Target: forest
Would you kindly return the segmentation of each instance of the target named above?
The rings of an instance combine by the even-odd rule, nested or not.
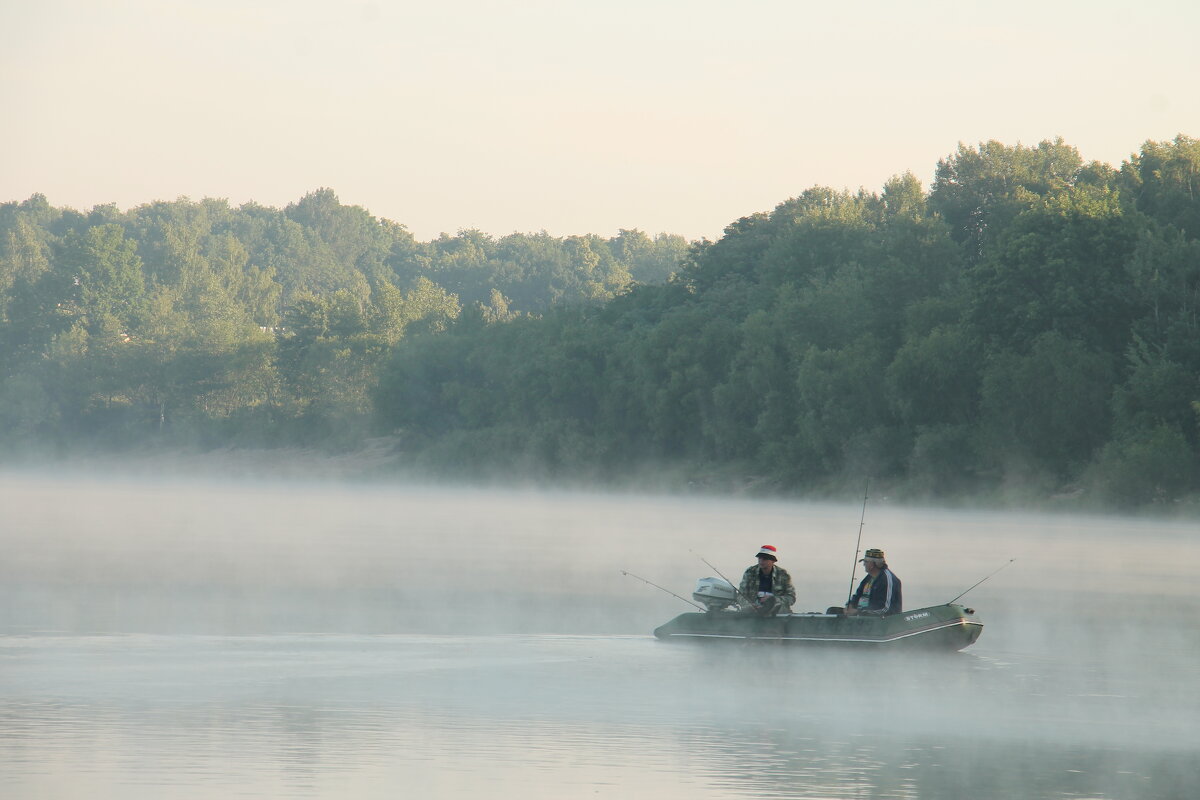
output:
[[[1067,143],[961,145],[938,162],[928,190],[911,172],[895,176],[877,192],[811,187],[767,210],[732,221],[716,242],[624,229],[614,238],[515,233],[499,238],[471,229],[419,243],[401,223],[377,218],[324,187],[281,209],[214,199],[156,201],[128,210],[55,208],[42,195],[0,205],[0,453],[6,460],[152,449],[307,448],[339,453],[385,443],[396,475],[822,496],[871,485],[910,501],[1009,498],[1072,507],[1188,510],[1200,508],[1200,140],[1181,135],[1170,141],[1148,141],[1121,166],[1086,161]]]

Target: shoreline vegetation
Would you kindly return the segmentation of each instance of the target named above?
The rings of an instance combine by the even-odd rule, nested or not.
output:
[[[859,497],[866,479],[897,502],[1195,514],[1200,508],[1200,141],[1181,135],[1168,142],[1149,142],[1119,167],[1087,161],[1060,139],[1029,146],[984,142],[941,159],[928,190],[911,173],[894,177],[878,193],[815,188],[731,223],[717,242],[623,229],[616,237],[461,232],[426,242],[321,188],[282,210],[214,199],[157,201],[126,211],[102,205],[85,212],[53,207],[43,195],[0,205],[0,464],[108,464],[134,469],[366,480],[413,480],[810,498]]]

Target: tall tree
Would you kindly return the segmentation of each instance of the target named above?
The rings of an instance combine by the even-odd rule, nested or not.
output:
[[[1036,147],[1008,146],[993,140],[972,148],[960,143],[955,154],[939,161],[929,200],[930,207],[944,218],[954,233],[955,238],[966,246],[969,259],[973,261],[981,257],[990,238],[990,231],[1003,228],[1019,213],[1038,199],[1074,186],[1084,165],[1076,149],[1059,139],[1041,142]]]
[[[1129,329],[1135,313],[1134,299],[1129,291],[1126,265],[1135,252],[1144,224],[1136,215],[1123,214],[1114,192],[1086,187],[1059,194],[1021,213],[998,239],[995,246],[972,274],[970,319],[993,349],[1015,348],[1026,352],[1034,339],[1051,330],[1118,357],[1129,343]]]
[[[124,228],[115,224],[105,224],[68,236],[57,260],[56,271],[62,279],[69,277],[73,289],[67,301],[73,305],[72,312],[79,317],[92,333],[98,333],[110,317],[119,321],[120,334],[136,321],[145,289],[141,258],[137,256],[135,243],[125,237]]]
[[[993,356],[981,380],[981,441],[992,465],[1010,472],[1027,470],[1040,471],[1061,479],[1083,468],[1109,437],[1111,416],[1110,400],[1114,385],[1115,374],[1111,356],[1053,329],[1036,337],[1027,353],[1007,352]]]
[[[1146,141],[1140,152],[1123,165],[1120,172],[1120,183],[1122,190],[1132,201],[1137,209],[1162,223],[1174,226],[1193,239],[1200,239],[1200,140],[1180,134],[1171,142]]]

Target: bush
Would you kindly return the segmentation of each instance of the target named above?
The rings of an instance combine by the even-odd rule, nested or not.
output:
[[[1139,436],[1128,436],[1107,444],[1086,472],[1085,483],[1098,500],[1122,508],[1133,508],[1152,504],[1176,501],[1195,488],[1196,456],[1179,430],[1166,426],[1159,426]]]

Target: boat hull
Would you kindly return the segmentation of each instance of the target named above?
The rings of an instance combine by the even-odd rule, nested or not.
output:
[[[973,610],[953,603],[917,609],[885,617],[810,613],[789,614],[763,618],[752,614],[728,611],[682,614],[656,629],[654,635],[664,640],[734,641],[758,641],[792,645],[824,646],[910,648],[929,650],[960,650],[974,643],[982,631],[983,624],[975,619]]]

